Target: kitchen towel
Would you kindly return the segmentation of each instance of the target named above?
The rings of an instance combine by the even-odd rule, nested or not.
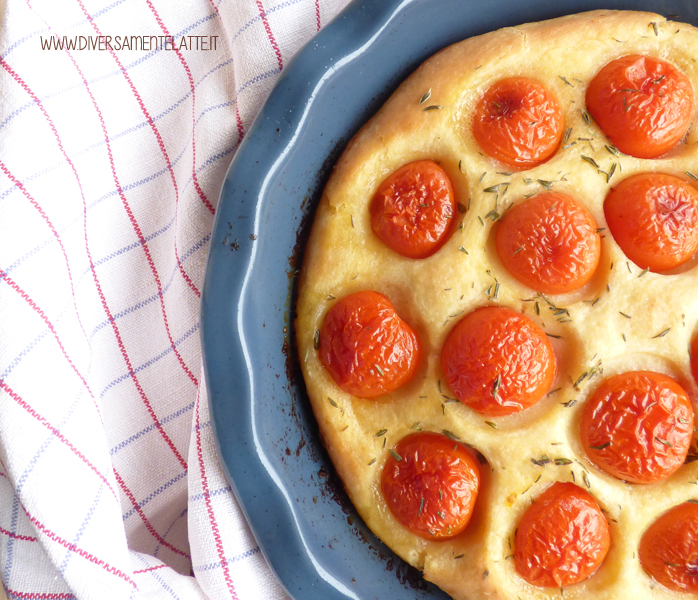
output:
[[[269,570],[224,477],[215,450],[201,365],[199,306],[211,230],[221,185],[232,157],[273,84],[294,53],[343,8],[348,0],[6,0],[0,25],[0,576],[9,599],[287,599]]]

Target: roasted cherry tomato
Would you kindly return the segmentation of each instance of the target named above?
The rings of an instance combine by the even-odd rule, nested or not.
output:
[[[415,534],[428,539],[446,539],[457,535],[464,530],[471,518],[478,491],[480,474],[476,460],[466,447],[441,434],[429,432],[421,432],[408,435],[402,439],[390,453],[382,473],[381,486],[383,495],[390,510],[400,523]]]
[[[517,573],[531,584],[542,587],[563,587],[577,583],[589,577],[603,562],[610,545],[609,525],[596,501],[588,492],[571,483],[556,482],[542,493],[528,509],[519,523],[515,537],[514,563]]]
[[[415,333],[406,322],[401,319],[386,295],[371,291],[362,291],[342,298],[327,313],[320,331],[320,344],[319,355],[323,364],[339,387],[350,394],[364,398],[376,397],[392,392],[411,380],[417,369],[421,354],[420,342]]]
[[[638,266],[656,272],[666,271],[682,264],[690,259],[698,249],[698,191],[685,181],[670,175],[654,173],[645,173],[629,177],[618,184],[608,195],[605,201],[604,210],[610,231],[625,254]]]
[[[663,514],[647,529],[640,542],[639,557],[641,565],[647,574],[668,589],[679,592],[698,593],[698,504],[690,501],[673,508]]]
[[[657,58],[640,55],[629,55],[617,59],[604,66],[589,84],[586,94],[586,104],[591,115],[611,141],[622,153],[641,158],[654,158],[664,154],[676,145],[687,132],[693,114],[693,91],[689,79],[671,64]]]
[[[495,243],[500,260],[512,276],[529,287],[544,293],[555,294],[573,291],[588,282],[597,268],[600,255],[600,238],[594,218],[582,204],[569,196],[555,192],[545,192],[525,200],[506,213],[496,230]]]
[[[484,307],[471,312],[462,319],[451,332],[442,350],[441,365],[446,381],[457,398],[472,409],[489,416],[502,416],[520,411],[533,405],[549,390],[555,376],[556,362],[553,350],[544,332],[527,317],[510,309],[498,307]]]
[[[453,188],[447,173],[433,160],[422,160],[407,164],[393,173],[381,183],[373,198],[370,209],[372,230],[383,243],[396,252],[408,258],[425,258],[435,253],[446,241],[451,230],[456,207]]]
[[[498,81],[487,89],[475,108],[473,120],[473,133],[476,141],[485,153],[508,166],[518,170],[530,169],[548,160],[558,148],[563,135],[564,121],[560,106],[556,98],[541,84],[535,80],[523,77],[512,77]]]
[[[635,483],[651,483],[668,477],[682,465],[687,455],[693,431],[694,417],[691,403],[684,389],[674,379],[659,373],[644,371],[621,373],[604,381],[588,401],[584,409],[581,422],[581,437],[584,448],[590,460],[600,469],[622,480]]]

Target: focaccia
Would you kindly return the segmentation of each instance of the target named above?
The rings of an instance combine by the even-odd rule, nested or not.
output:
[[[664,512],[697,496],[698,464],[687,462],[667,479],[646,485],[625,482],[602,471],[589,460],[579,434],[582,411],[589,396],[609,376],[629,371],[653,371],[674,377],[695,402],[698,392],[691,370],[688,349],[698,322],[698,275],[694,260],[668,273],[649,272],[630,261],[608,230],[604,209],[605,197],[618,182],[638,173],[661,172],[692,181],[698,173],[698,133],[694,125],[670,152],[657,158],[638,158],[619,153],[587,110],[584,93],[600,67],[621,56],[641,53],[671,62],[698,89],[698,30],[652,13],[596,11],[496,31],[452,45],[427,60],[398,89],[350,143],[336,165],[319,204],[303,260],[297,308],[296,337],[305,383],[324,443],[352,502],[371,530],[394,551],[457,600],[565,598],[591,600],[615,600],[687,597],[658,585],[642,568],[637,553],[643,532]],[[492,420],[456,400],[444,380],[440,354],[448,336],[462,316],[482,306],[503,306],[526,316],[547,334],[557,360],[555,379],[546,395],[531,408]],[[381,491],[381,472],[397,442],[415,430],[446,432],[471,447],[479,459],[481,481],[470,524],[456,538],[430,540],[403,527],[388,508]],[[535,194],[550,190],[565,193],[582,203],[598,224],[601,247],[599,264],[590,280],[574,292],[543,295],[510,275],[495,250],[494,229],[507,210]],[[411,380],[388,395],[362,399],[341,389],[319,359],[319,335],[326,313],[340,298],[365,289],[384,294],[421,340],[421,358]],[[573,482],[594,495],[609,522],[610,548],[601,566],[589,578],[561,590],[534,586],[518,576],[513,561],[515,534],[520,520],[533,501],[555,481]],[[564,136],[549,159],[530,169],[511,169],[482,151],[473,135],[473,113],[480,98],[495,81],[515,76],[539,80],[558,100],[564,119]],[[435,253],[423,258],[407,258],[385,246],[372,231],[370,205],[378,186],[392,173],[411,162],[429,159],[439,164],[451,179],[457,208],[449,237]]]

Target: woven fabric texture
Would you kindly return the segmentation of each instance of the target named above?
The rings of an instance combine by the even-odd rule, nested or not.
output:
[[[281,599],[287,597],[272,575],[227,484],[216,455],[201,364],[199,305],[212,224],[223,178],[245,132],[289,59],[345,6],[347,0],[6,0],[0,31],[0,576],[9,599]]]

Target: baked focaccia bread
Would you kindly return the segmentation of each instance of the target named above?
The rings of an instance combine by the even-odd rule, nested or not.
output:
[[[323,441],[354,505],[367,524],[389,547],[457,600],[570,598],[612,600],[682,598],[698,593],[698,471],[694,413],[698,390],[691,365],[698,320],[698,191],[698,152],[694,92],[698,87],[698,29],[649,13],[598,11],[501,30],[463,41],[436,54],[411,75],[353,139],[335,167],[318,207],[302,268],[297,309],[296,336],[305,382]]]

